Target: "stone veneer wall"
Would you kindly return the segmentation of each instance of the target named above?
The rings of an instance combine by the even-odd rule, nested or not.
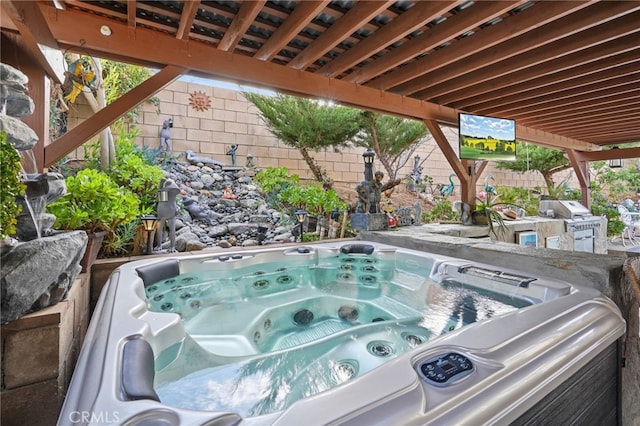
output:
[[[2,325],[0,329],[2,361],[1,366],[2,379],[0,397],[2,426],[39,426],[49,426],[56,423],[87,329],[90,316],[89,303],[89,274],[80,274],[72,286],[66,299],[54,305],[34,313],[28,314],[12,322]]]
[[[272,135],[259,117],[257,108],[243,97],[241,91],[186,82],[177,80],[156,95],[160,101],[160,115],[152,104],[144,104],[138,127],[140,131],[139,143],[154,148],[158,147],[161,127],[164,120],[172,117],[174,126],[171,130],[172,145],[174,153],[182,153],[186,150],[230,164],[232,159],[226,153],[232,144],[238,145],[237,164],[245,166],[248,154],[252,156],[254,164],[260,168],[273,167],[286,167],[304,179],[314,179],[298,151],[287,146]],[[352,148],[336,152],[325,150],[312,154],[339,187],[352,188],[364,178],[363,148]],[[415,153],[423,159],[428,158],[424,165],[423,174],[434,177],[434,183],[447,183],[452,170],[433,138],[429,137]],[[517,173],[495,169],[495,163],[490,162],[482,175],[495,177],[493,184],[526,187],[545,186],[542,178],[537,172]],[[72,105],[68,125],[69,129],[92,115],[81,95],[76,105]],[[205,93],[211,100],[211,107],[205,111],[198,111],[189,105],[190,95],[195,92]],[[457,130],[444,127],[443,131],[456,151],[458,146]],[[410,175],[413,165],[412,157],[397,176],[401,178]],[[82,158],[82,149],[78,149],[70,158]],[[478,186],[479,191],[485,185],[482,177]],[[453,179],[459,191],[459,181],[454,175]],[[384,170],[378,162],[375,170]],[[577,182],[571,181],[572,187],[577,187]]]

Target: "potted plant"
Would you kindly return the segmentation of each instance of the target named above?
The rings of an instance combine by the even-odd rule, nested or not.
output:
[[[47,211],[57,217],[53,228],[67,230],[84,230],[89,238],[83,266],[83,272],[91,265],[96,258],[103,239],[108,241],[114,237],[117,226],[131,222],[139,216],[139,202],[137,198],[131,191],[118,185],[106,174],[94,169],[84,169],[75,176],[71,176],[66,179],[67,194],[56,201],[47,206]]]
[[[482,191],[478,194],[476,208],[472,213],[472,219],[474,223],[489,226],[490,233],[497,237],[497,233],[495,227],[497,224],[499,233],[504,233],[506,228],[504,222],[502,210],[505,208],[510,206],[510,204],[499,201],[499,197],[496,192],[490,191]]]

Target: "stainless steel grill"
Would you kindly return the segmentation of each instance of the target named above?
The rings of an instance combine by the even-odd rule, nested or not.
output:
[[[595,230],[600,228],[600,218],[592,215],[586,207],[577,201],[561,200],[541,200],[539,209],[542,215],[557,217],[564,219],[566,233],[573,243],[573,251],[594,252]]]

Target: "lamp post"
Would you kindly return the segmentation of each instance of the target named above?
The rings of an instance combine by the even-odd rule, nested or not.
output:
[[[363,157],[365,169],[364,174],[364,178],[366,182],[373,182],[373,165],[375,154],[369,147],[363,154]]]
[[[608,164],[610,168],[619,168],[623,167],[623,160],[620,158],[615,158],[609,160]],[[610,149],[613,150],[611,151],[620,149],[617,147],[614,147]]]
[[[157,217],[153,215],[146,215],[142,218],[142,222],[144,229],[147,233],[147,249],[146,254],[148,255],[152,254],[153,248],[153,233],[157,225],[158,221]]]
[[[308,213],[306,210],[302,209],[298,209],[295,213],[297,220],[299,224],[300,236],[300,242],[303,242],[303,225],[306,219]]]

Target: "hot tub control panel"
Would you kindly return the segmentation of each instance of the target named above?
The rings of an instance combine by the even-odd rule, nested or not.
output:
[[[474,370],[474,366],[468,358],[458,353],[451,352],[419,363],[418,367],[418,371],[421,377],[429,383],[438,386],[446,386],[461,379],[469,374]]]

